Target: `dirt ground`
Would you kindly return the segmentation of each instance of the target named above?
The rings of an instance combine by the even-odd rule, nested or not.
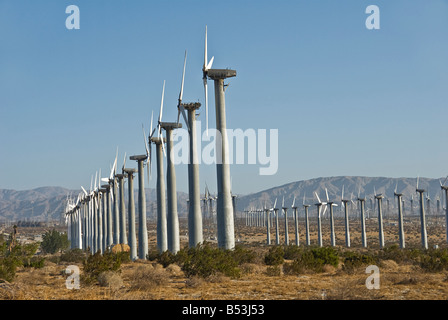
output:
[[[370,274],[362,267],[349,274],[341,269],[327,266],[323,273],[308,273],[292,276],[281,273],[275,274],[269,271],[269,267],[262,263],[253,263],[242,266],[242,276],[236,280],[222,276],[207,280],[187,278],[181,269],[176,265],[171,265],[165,268],[154,262],[138,260],[134,262],[122,264],[118,281],[115,285],[101,286],[97,283],[92,285],[81,284],[80,288],[71,290],[66,287],[67,276],[65,270],[69,263],[58,264],[47,261],[42,269],[26,268],[18,268],[16,281],[0,283],[0,300],[446,300],[448,296],[448,272],[427,273],[410,264],[399,264],[391,260],[384,261],[379,267],[379,289],[367,289],[366,282]],[[263,251],[267,249],[265,227],[246,227],[243,221],[237,221],[235,232],[238,244]],[[445,246],[445,236],[444,225],[429,222],[428,235],[430,245]],[[419,225],[410,223],[406,225],[407,245],[418,247],[420,243]],[[140,285],[136,275],[142,268],[157,275],[157,280],[146,286]],[[372,219],[368,224],[368,245],[372,247],[378,246],[376,221]],[[397,243],[397,226],[386,221],[385,226],[385,235],[386,243]],[[359,224],[355,221],[351,221],[351,234],[353,251],[360,247]],[[344,246],[344,228],[342,219],[336,222],[337,246]],[[324,245],[329,245],[329,222],[323,220]],[[205,238],[213,243],[214,231],[205,225]],[[290,242],[295,243],[294,228],[292,220],[289,225]],[[300,245],[305,245],[303,225],[301,221],[301,226],[299,231]],[[150,246],[155,246],[155,231],[149,231]],[[312,243],[316,243],[317,233],[314,224],[311,228]],[[186,245],[186,229],[181,229],[182,243]],[[284,241],[284,228],[280,228],[281,241]],[[271,240],[275,241],[275,232],[271,232]],[[149,225],[148,230],[156,230]],[[81,271],[83,265],[77,264]]]

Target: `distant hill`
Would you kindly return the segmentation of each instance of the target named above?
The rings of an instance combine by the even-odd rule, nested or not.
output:
[[[325,189],[327,188],[330,200],[340,204],[342,189],[344,186],[344,198],[356,200],[359,192],[362,197],[372,198],[375,191],[382,194],[394,204],[394,189],[403,194],[403,199],[407,202],[413,197],[415,201],[413,205],[417,206],[418,200],[416,192],[416,186],[417,178],[394,178],[378,177],[342,176],[340,177],[325,177],[302,181],[294,182],[252,194],[238,197],[237,204],[237,210],[242,211],[252,208],[262,209],[265,206],[272,207],[277,197],[277,207],[281,206],[283,196],[285,200],[285,206],[290,207],[295,196],[296,198],[296,205],[301,206],[304,195],[306,204],[316,204],[317,200],[314,194],[315,191],[323,202],[326,200],[326,196]],[[440,183],[438,179],[419,178],[419,188],[423,188],[427,190],[431,200],[434,204],[438,198],[444,201],[441,192]]]
[[[0,220],[19,221],[39,221],[43,222],[53,220],[60,220],[65,210],[65,205],[69,196],[76,200],[77,197],[83,190],[72,190],[60,187],[41,187],[36,189],[19,191],[6,189],[0,189]],[[147,215],[150,216],[156,213],[156,193],[155,189],[145,189],[147,205]],[[182,192],[178,192],[178,206],[179,214],[187,212],[187,201],[188,195]],[[134,191],[136,208],[137,211],[138,195],[138,188]],[[126,199],[128,194],[126,189],[125,194]]]
[[[397,191],[404,194],[404,198],[407,204],[413,194],[415,207],[418,203],[416,193],[416,178],[398,178],[376,177],[343,176],[339,177],[324,177],[290,183],[248,195],[238,195],[237,200],[237,211],[241,212],[247,209],[254,208],[260,209],[265,206],[272,207],[276,198],[279,207],[284,196],[286,206],[290,207],[295,196],[297,205],[301,206],[304,195],[307,204],[313,204],[317,202],[313,192],[317,192],[322,201],[326,200],[325,188],[327,188],[330,199],[340,204],[342,188],[344,186],[344,198],[350,199],[353,193],[354,201],[359,193],[368,199],[372,197],[375,189],[377,193],[381,193],[388,199],[393,200],[393,193],[397,185]],[[60,220],[64,211],[67,197],[76,198],[82,190],[71,190],[60,187],[41,187],[36,189],[21,191],[0,189],[0,220],[21,221],[31,220],[36,221]],[[429,193],[434,209],[438,198],[442,201],[444,207],[445,200],[441,195],[439,179],[419,178],[419,187],[426,189]],[[150,217],[156,215],[156,189],[146,189],[147,213]],[[179,216],[186,216],[188,211],[187,204],[188,194],[178,191],[178,208]],[[137,207],[138,199],[138,190],[135,190],[135,202]],[[391,200],[392,205],[396,203]],[[127,189],[124,194],[127,196]]]

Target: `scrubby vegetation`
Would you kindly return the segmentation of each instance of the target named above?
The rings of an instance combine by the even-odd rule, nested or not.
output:
[[[130,262],[129,252],[114,253],[107,251],[102,254],[98,252],[92,255],[89,255],[87,259],[83,263],[83,271],[81,279],[83,283],[88,284],[96,283],[99,279],[100,274],[106,272],[111,271],[119,273],[122,262]]]
[[[41,244],[41,248],[44,253],[46,253],[53,254],[59,251],[66,250],[69,246],[69,241],[67,237],[67,234],[58,232],[57,230],[53,229],[54,230],[48,231],[42,236],[43,240]]]
[[[240,266],[246,263],[250,263],[254,261],[256,257],[255,253],[238,245],[234,250],[225,250],[214,247],[209,243],[205,242],[193,248],[185,248],[174,254],[168,251],[159,254],[152,252],[148,255],[148,259],[156,261],[165,267],[174,263],[180,266],[185,273],[187,277],[192,277],[197,276],[203,278],[208,278],[217,274],[221,274],[233,278],[238,278],[241,274]]]
[[[10,246],[10,240],[6,241],[2,239],[0,241],[0,279],[2,279],[10,282],[14,280],[16,273],[16,269],[21,266],[28,267],[32,267],[39,268],[43,266],[43,258],[33,257],[39,247],[39,243],[27,244],[22,245],[20,244],[15,244],[14,246]]]

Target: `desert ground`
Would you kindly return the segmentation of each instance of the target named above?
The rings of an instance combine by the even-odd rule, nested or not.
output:
[[[323,272],[304,272],[300,274],[289,274],[284,272],[283,266],[290,261],[286,260],[276,268],[265,264],[263,258],[270,248],[266,243],[266,227],[246,227],[244,219],[237,219],[235,223],[235,237],[238,245],[256,253],[255,260],[240,266],[241,272],[240,277],[234,278],[218,274],[206,279],[198,277],[187,277],[181,267],[175,264],[171,264],[165,267],[157,261],[143,260],[123,263],[118,273],[106,283],[81,284],[79,289],[68,289],[66,285],[67,275],[64,270],[74,263],[64,262],[52,262],[49,256],[42,268],[18,267],[14,282],[0,281],[0,300],[446,300],[448,296],[448,270],[429,272],[412,263],[404,262],[397,262],[392,259],[382,260],[379,266],[379,289],[368,289],[365,283],[371,273],[366,273],[366,265],[347,272],[341,263],[336,267],[325,265]],[[360,223],[355,219],[350,220],[351,248],[345,248],[344,223],[343,218],[337,218],[335,224],[337,246],[340,250],[365,251],[361,246]],[[444,221],[439,219],[428,219],[428,242],[430,247],[446,248],[445,228]],[[405,219],[406,248],[421,248],[419,217]],[[398,244],[398,227],[395,222],[386,218],[384,222],[384,234],[386,245]],[[377,219],[367,219],[368,247],[378,250],[378,230]],[[211,243],[216,243],[216,231],[212,222],[204,220],[204,239]],[[150,250],[155,250],[156,244],[155,224],[150,221],[148,227]],[[329,231],[330,227],[329,220],[324,219],[322,223],[324,247],[330,245]],[[22,228],[19,233],[33,239],[33,234],[43,233],[46,229]],[[187,246],[187,221],[181,219],[181,246]],[[317,227],[315,221],[310,218],[311,244],[317,245]],[[304,222],[299,219],[299,247],[305,244]],[[293,220],[289,222],[289,243],[294,244],[295,238]],[[280,242],[284,243],[284,222],[279,223],[280,235]],[[275,242],[275,229],[271,228],[271,241]],[[83,263],[75,263],[80,269],[82,274]]]

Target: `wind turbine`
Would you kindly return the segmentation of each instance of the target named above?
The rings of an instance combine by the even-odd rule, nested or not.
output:
[[[116,155],[113,166],[112,167],[109,178],[109,182],[111,186],[111,192],[113,204],[113,234],[114,238],[113,243],[117,244],[120,243],[120,227],[119,229],[120,221],[119,208],[117,192],[117,185],[118,187],[116,176],[115,177],[117,164],[118,154],[118,146],[117,148]]]
[[[367,248],[366,226],[365,221],[365,199],[366,201],[365,195],[362,199],[360,196],[360,191],[359,189],[357,200],[359,201],[360,205],[360,210],[361,228],[361,232],[362,246],[365,248]]]
[[[128,227],[129,231],[128,238],[128,242],[130,249],[130,257],[132,261],[136,260],[138,258],[137,249],[136,231],[135,224],[135,213],[134,190],[133,182],[134,178],[134,175],[137,171],[137,169],[131,168],[127,168],[123,165],[122,171],[127,175],[128,183]]]
[[[381,194],[377,194],[374,186],[374,196],[378,201],[378,214],[379,234],[379,242],[380,248],[383,248],[384,246],[384,236],[383,225],[382,206],[382,199],[385,197]]]
[[[317,214],[318,232],[318,243],[321,248],[323,245],[322,235],[321,216],[321,209],[322,205],[325,205],[325,210],[323,214],[325,213],[327,203],[321,201],[317,193],[315,192],[314,192],[316,197],[318,201],[319,202],[315,204],[317,208]]]
[[[445,185],[446,180],[447,182],[448,177],[448,175],[443,184],[439,179],[441,189],[444,191],[445,191],[445,197],[446,203],[445,207],[446,213],[445,212],[446,224],[446,240],[448,243],[448,186]]]
[[[419,188],[419,176],[417,179],[416,192],[419,193],[420,197],[420,208],[421,228],[421,239],[423,248],[428,249],[427,237],[426,226],[425,212],[424,205],[424,197],[423,193],[426,191],[423,189]]]
[[[296,205],[295,207],[295,198],[294,196],[293,202],[291,207],[294,213],[295,232],[295,245],[298,246],[299,246],[299,236],[298,219],[298,209]]]
[[[266,223],[267,231],[266,229],[267,235],[267,244],[270,245],[271,243],[270,231],[271,221],[270,213],[273,211],[278,210],[276,207],[277,200],[276,198],[273,207],[269,209],[270,208],[265,208],[266,216]]]
[[[113,242],[112,235],[112,215],[111,206],[110,185],[108,184],[104,184],[106,185],[101,185],[101,187],[104,191],[103,190],[103,194],[105,194],[105,198],[103,202],[103,210],[104,214],[103,225],[104,234],[103,241],[103,251],[105,251],[110,248]],[[105,179],[104,177],[102,180]]]
[[[208,87],[207,82],[208,72],[211,68],[213,63],[214,57],[215,56],[212,57],[210,61],[208,61],[207,47],[207,27],[206,25],[205,32],[205,41],[204,62],[202,72],[203,70],[203,82],[205,94],[206,117],[206,131],[208,135]]]
[[[279,228],[278,213],[279,209],[276,207],[276,203],[275,201],[275,205],[273,209],[274,211],[275,224],[276,234],[276,245],[278,245],[280,244],[279,233]]]
[[[329,205],[330,209],[330,220],[331,238],[331,244],[332,246],[336,246],[335,234],[334,225],[334,219],[333,210],[333,206],[337,206],[338,205],[328,199],[330,198],[329,197],[327,188],[325,188],[326,193],[327,203]]]
[[[126,227],[126,212],[125,207],[124,184],[124,180],[127,176],[124,170],[125,169],[126,159],[126,154],[125,152],[123,163],[121,170],[121,173],[117,174],[115,174],[115,176],[118,180],[119,192],[120,196],[119,207],[119,231],[120,229],[119,236],[120,234],[119,243],[122,244],[128,244],[127,234]]]
[[[397,193],[397,184],[394,191],[394,197],[397,197],[398,205],[398,218],[399,234],[399,238],[400,248],[405,248],[405,241],[404,228],[403,221],[402,202],[402,193]]]
[[[161,124],[163,109],[163,105],[165,86],[165,80],[163,86],[157,128],[158,136],[154,138],[154,132],[152,129],[152,119],[151,122],[151,135],[149,136],[150,148],[150,154],[152,151],[151,145],[154,144],[156,148],[157,172],[157,183],[156,181],[157,189],[157,246],[160,253],[164,252],[168,250],[167,210],[166,205],[166,194],[164,174],[164,165],[163,161],[164,153],[166,157],[164,146],[165,140],[161,134]]]
[[[305,195],[304,193],[303,201],[302,206],[303,204],[305,215],[305,220],[306,238],[306,245],[309,246],[310,246],[310,240],[309,223],[309,218],[308,209],[310,205],[305,204],[306,193]]]
[[[348,203],[351,202],[349,201],[354,202],[351,200],[344,199],[344,185],[342,189],[341,200],[341,205],[344,209],[345,221],[345,237],[346,247],[350,247],[351,243],[350,242],[350,235],[349,224],[349,220]]]
[[[189,229],[189,246],[194,247],[203,242],[203,236],[202,215],[200,201],[200,190],[199,167],[197,148],[196,111],[200,108],[201,104],[199,103],[190,103],[186,104],[182,103],[183,94],[184,88],[185,70],[187,55],[187,50],[185,54],[182,79],[178,102],[178,118],[177,120],[178,124],[181,112],[188,130],[189,136],[189,159],[188,170],[189,192],[188,231]],[[186,109],[188,112],[188,120],[185,114]]]
[[[234,226],[234,222],[232,204],[232,198],[230,190],[230,176],[228,139],[226,131],[225,93],[224,86],[224,79],[236,76],[236,71],[228,69],[211,69],[213,58],[207,63],[207,28],[206,28],[204,61],[203,72],[203,78],[206,95],[206,115],[208,118],[208,109],[207,78],[214,80],[215,94],[216,124],[216,130],[222,139],[216,139],[217,167],[217,182],[218,200],[217,207],[218,241],[218,247],[226,249],[234,249],[235,245]],[[207,131],[208,129],[208,119],[207,121]]]
[[[282,208],[284,213],[285,221],[285,245],[288,245],[289,243],[289,238],[288,225],[287,206],[286,208],[284,202],[284,198],[283,196],[282,204]]]
[[[167,219],[168,241],[168,249],[173,253],[177,253],[180,249],[179,226],[177,206],[176,176],[173,155],[173,130],[183,127],[180,123],[172,122],[162,122],[163,101],[162,99],[161,110],[159,117],[159,133],[161,128],[165,130],[167,147],[167,186],[168,204]]]

